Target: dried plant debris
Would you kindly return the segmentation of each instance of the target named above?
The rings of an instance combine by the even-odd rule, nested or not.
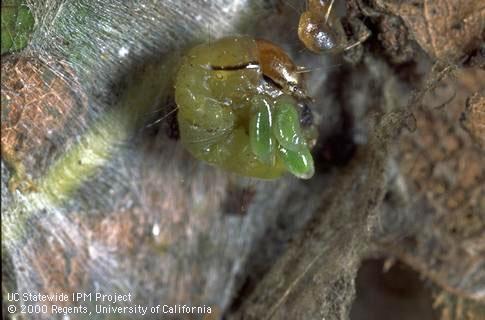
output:
[[[446,290],[472,299],[485,300],[485,170],[483,149],[476,145],[466,131],[461,128],[459,119],[469,94],[484,89],[485,71],[477,69],[461,70],[456,73],[456,82],[451,79],[445,81],[433,91],[426,95],[421,108],[413,114],[416,120],[416,131],[403,133],[399,143],[396,158],[399,164],[402,194],[400,205],[396,202],[384,211],[383,222],[393,219],[396,226],[390,240],[384,235],[379,241],[384,244],[391,254],[396,254]],[[396,197],[388,196],[389,200]]]
[[[400,261],[393,259],[387,259],[381,257],[363,260],[356,277],[356,297],[352,306],[350,317],[351,320],[385,320],[389,319],[389,314],[393,315],[392,319],[409,320],[419,319],[424,320],[438,319],[438,311],[433,308],[433,299],[432,288],[427,281],[423,281],[419,273]],[[380,301],[377,307],[376,301]]]
[[[354,278],[360,259],[360,255],[366,246],[367,233],[370,229],[366,222],[373,213],[382,196],[384,178],[385,144],[374,143],[378,150],[366,150],[357,155],[349,166],[335,175],[332,180],[333,187],[321,191],[320,212],[301,235],[291,243],[289,248],[257,286],[236,312],[227,319],[313,319],[321,317],[327,319],[347,319],[354,294]],[[355,201],[348,201],[347,197],[341,195],[351,195]],[[340,190],[339,196],[335,195],[335,190]]]
[[[378,24],[380,32],[379,31],[378,38],[385,51],[386,55],[390,57],[392,62],[398,64],[410,61],[415,57],[415,49],[408,30],[402,22],[402,20],[398,17],[390,15],[384,15]]]
[[[85,271],[85,264],[89,257],[89,253],[86,248],[77,246],[74,242],[68,243],[64,243],[62,239],[58,238],[44,239],[40,238],[36,235],[24,244],[26,250],[30,250],[36,253],[29,257],[29,270],[24,270],[26,275],[28,275],[27,271],[35,271],[38,276],[37,280],[44,289],[45,294],[54,295],[61,292],[70,295],[83,289],[87,291],[87,274]],[[69,304],[69,301],[59,302],[54,302],[66,308]]]
[[[423,0],[405,1],[383,0],[375,0],[376,6],[402,19],[420,46],[433,58],[450,62],[456,62],[457,60],[466,56],[478,47],[484,39],[485,17],[485,6],[482,0],[468,0],[464,1],[456,0]]]
[[[411,33],[400,17],[393,14],[380,7],[377,2],[358,0],[350,0],[346,2],[347,4],[347,15],[354,18],[358,17],[371,31],[372,35],[367,43],[367,47],[374,52],[378,52],[382,51],[389,60],[394,64],[402,64],[408,62],[417,60],[416,52],[420,48],[415,42]]]
[[[68,144],[76,139],[76,135],[81,129],[76,132],[75,128],[82,128],[83,124],[82,120],[87,111],[86,99],[76,89],[77,85],[75,76],[71,69],[64,64],[60,63],[46,64],[34,58],[10,56],[2,60],[2,76],[1,93],[2,135],[1,139],[2,157],[14,171],[16,175],[26,175],[36,178],[44,173],[49,163],[57,156],[64,152]]]
[[[435,308],[439,311],[440,315],[440,320],[483,320],[485,316],[485,304],[454,295],[444,291],[438,292],[435,295],[433,306]]]
[[[484,97],[485,92],[477,92],[467,100],[466,109],[462,116],[462,121],[463,125],[470,134],[475,141],[483,148],[485,148],[485,95]]]

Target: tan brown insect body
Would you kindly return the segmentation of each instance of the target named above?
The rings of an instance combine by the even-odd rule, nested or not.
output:
[[[369,33],[365,34],[356,43],[349,44],[346,33],[339,18],[333,9],[334,0],[308,0],[308,9],[300,17],[298,29],[298,36],[305,46],[314,53],[331,52],[338,52],[347,50],[364,41],[369,35]]]

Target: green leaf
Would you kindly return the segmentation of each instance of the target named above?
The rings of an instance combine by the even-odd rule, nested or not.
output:
[[[10,1],[2,1],[1,14],[1,54],[18,51],[26,47],[30,38],[34,25],[34,19],[32,13],[23,0],[12,0]]]

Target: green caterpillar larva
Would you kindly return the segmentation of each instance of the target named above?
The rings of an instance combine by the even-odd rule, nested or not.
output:
[[[297,100],[305,96],[296,67],[282,49],[271,43],[246,37],[231,37],[193,47],[184,58],[177,75],[175,86],[175,98],[178,109],[177,117],[182,143],[194,157],[233,172],[246,176],[270,179],[279,177],[287,171],[300,178],[308,179],[314,174],[313,161],[304,131],[301,127],[297,106]]]

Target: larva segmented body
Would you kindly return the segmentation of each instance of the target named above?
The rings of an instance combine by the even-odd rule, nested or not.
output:
[[[196,158],[241,175],[266,179],[278,178],[287,171],[300,178],[310,178],[314,171],[313,161],[304,131],[301,127],[295,100],[303,96],[298,77],[292,77],[290,73],[282,74],[280,69],[289,68],[291,61],[280,48],[266,41],[260,41],[247,37],[231,37],[194,47],[187,53],[178,72],[175,87],[175,98],[178,108],[177,118],[182,142],[188,151]],[[274,55],[275,64],[268,60],[268,54]],[[275,46],[275,50],[267,50],[269,46]],[[282,55],[276,56],[280,50]]]

